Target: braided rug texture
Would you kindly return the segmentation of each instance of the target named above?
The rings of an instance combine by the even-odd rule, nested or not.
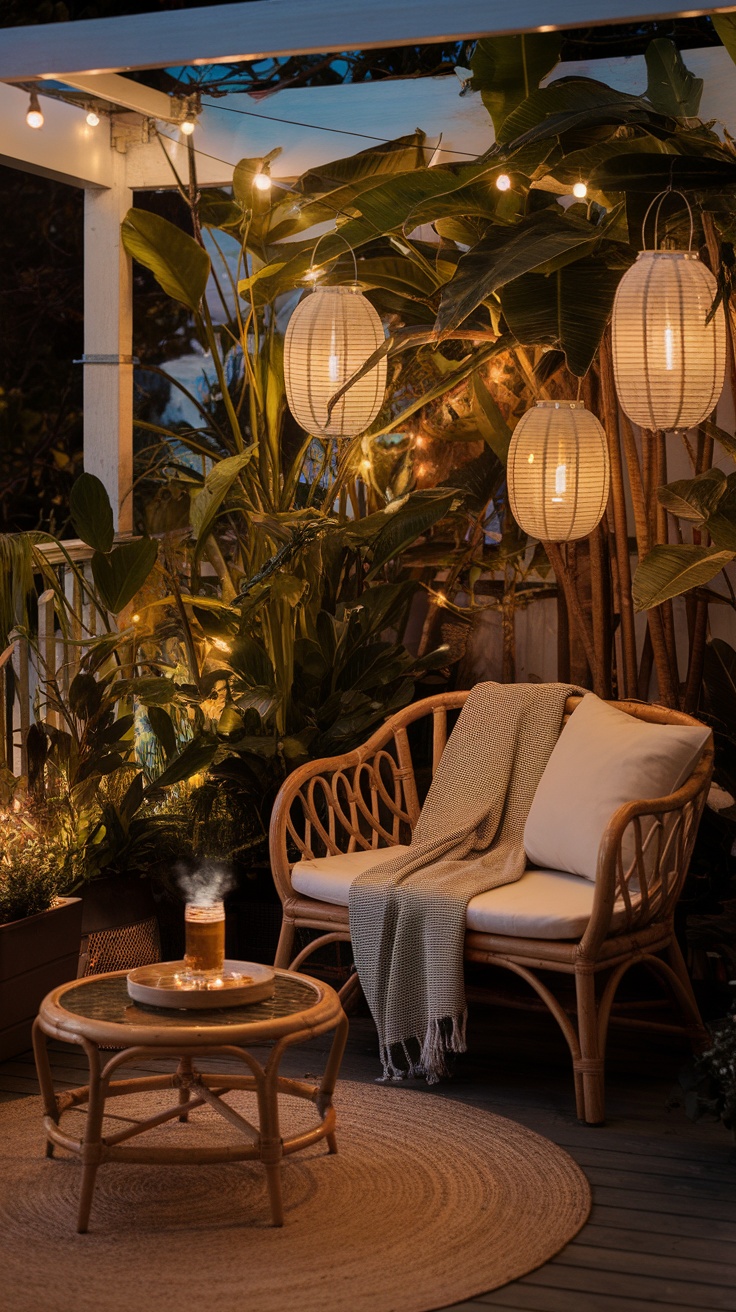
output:
[[[488,682],[473,687],[445,748],[407,851],[357,876],[349,892],[350,931],[358,975],[377,1028],[385,1079],[401,1075],[406,1070],[434,1082],[446,1073],[445,1053],[465,1051],[466,1005],[462,964],[467,904],[477,894],[518,880],[525,870],[524,827],[537,786],[560,733],[567,696],[582,690],[562,684],[499,684]]]
[[[264,1172],[258,1163],[176,1166],[106,1163],[99,1168],[88,1235],[75,1234],[81,1167],[58,1148],[56,1159],[45,1159],[40,1099],[26,1099],[0,1106],[0,1265],[3,1299],[14,1312],[179,1312],[185,1308],[222,1312],[426,1312],[497,1288],[531,1271],[555,1255],[584,1225],[590,1208],[589,1188],[583,1173],[562,1149],[512,1121],[423,1090],[340,1082],[336,1093],[338,1154],[330,1157],[322,1144],[283,1160],[282,1172],[286,1222],[281,1230],[271,1227]],[[222,1119],[205,1106],[192,1114],[191,1123],[163,1125],[139,1141],[212,1143],[232,1133]],[[114,1099],[115,1116],[149,1113],[169,1103],[172,1096],[158,1092]],[[313,1123],[314,1107],[282,1097],[284,1129]],[[227,1101],[251,1116],[250,1093],[230,1093]],[[63,1124],[76,1135],[82,1112],[66,1113]]]

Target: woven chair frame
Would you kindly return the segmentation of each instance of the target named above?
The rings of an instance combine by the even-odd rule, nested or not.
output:
[[[635,963],[643,963],[669,987],[682,1017],[679,1024],[656,1023],[640,1018],[627,1023],[686,1033],[696,1048],[708,1040],[674,930],[674,912],[685,880],[713,769],[713,740],[711,734],[690,777],[670,796],[626,803],[613,814],[600,843],[592,915],[580,940],[533,939],[467,931],[465,943],[466,960],[504,967],[527,982],[554,1016],[567,1042],[572,1059],[578,1117],[591,1125],[604,1122],[605,1045],[615,994],[624,975]],[[291,886],[291,871],[296,860],[385,847],[408,841],[421,809],[408,728],[420,720],[431,721],[431,774],[436,771],[448,737],[448,716],[463,707],[468,691],[437,694],[397,712],[361,746],[344,755],[309,762],[292,773],[281,788],[271,817],[270,848],[273,877],[282,905],[283,920],[275,965],[298,968],[325,943],[350,941],[348,908],[303,896]],[[622,701],[610,704],[632,716],[655,724],[700,725],[685,713],[646,703]],[[539,971],[573,976],[577,1006],[571,1015]],[[296,929],[320,930],[319,936],[291,961]],[[567,700],[563,725],[582,699],[573,696]],[[344,1001],[358,983],[354,974],[343,989]],[[633,851],[633,858],[625,864],[623,850]]]

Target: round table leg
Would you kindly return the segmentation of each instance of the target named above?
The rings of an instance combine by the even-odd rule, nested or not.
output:
[[[53,1078],[49,1061],[46,1037],[38,1018],[33,1022],[32,1037],[36,1068],[44,1105],[45,1114],[58,1124],[59,1118],[58,1104],[54,1088]],[[47,1137],[45,1150],[47,1159],[53,1157],[54,1149],[54,1142]]]
[[[77,1231],[82,1234],[87,1232],[97,1170],[101,1160],[102,1148],[101,1135],[105,1101],[105,1095],[100,1072],[100,1060],[98,1048],[91,1041],[83,1040],[89,1063],[89,1096],[87,1120],[81,1154],[83,1163],[82,1180],[79,1203]]]
[[[320,1113],[324,1118],[326,1110],[331,1106],[332,1098],[337,1080],[348,1036],[349,1024],[347,1016],[343,1013],[335,1031],[328,1060],[326,1065],[317,1099],[317,1106]],[[333,1154],[337,1152],[337,1143],[335,1133],[326,1134],[329,1152]]]
[[[178,1100],[180,1106],[186,1107],[190,1099],[190,1083],[193,1073],[192,1058],[184,1055],[180,1060],[176,1075],[176,1079],[181,1079],[183,1082],[179,1084],[179,1095]],[[188,1122],[188,1113],[185,1109],[178,1118],[180,1122],[184,1123]]]
[[[284,1221],[280,1171],[283,1152],[280,1132],[277,1087],[278,1069],[281,1045],[277,1043],[274,1053],[262,1075],[256,1074],[256,1087],[259,1115],[259,1153],[266,1172],[268,1190],[272,1216],[273,1226],[282,1226]]]

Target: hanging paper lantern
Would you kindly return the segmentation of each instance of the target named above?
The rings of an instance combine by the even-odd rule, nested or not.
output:
[[[608,501],[609,483],[609,457],[606,436],[600,422],[578,401],[543,401],[525,413],[514,430],[508,453],[507,472],[509,500],[514,517],[521,528],[530,535],[544,541],[575,540],[590,535],[601,519]]]
[[[308,433],[333,438],[348,438],[364,432],[374,420],[383,402],[386,383],[386,358],[382,359],[341,397],[328,417],[327,404],[334,395],[360,368],[386,339],[379,314],[356,286],[330,286],[315,289],[299,303],[288,324],[284,346],[284,374],[288,404],[295,419]]]
[[[716,279],[694,252],[644,250],[619,283],[614,303],[612,325],[613,364],[616,387],[621,406],[630,419],[646,429],[665,430],[693,427],[707,418],[719,400],[724,383],[726,359],[726,326],[722,304],[707,324],[717,289]]]

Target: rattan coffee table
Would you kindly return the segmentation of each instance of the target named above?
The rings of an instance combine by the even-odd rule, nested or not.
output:
[[[34,1052],[45,1108],[46,1154],[52,1156],[56,1144],[80,1157],[83,1165],[77,1229],[81,1234],[87,1230],[98,1165],[109,1160],[142,1163],[204,1163],[260,1160],[265,1166],[273,1225],[283,1224],[280,1170],[281,1159],[326,1137],[330,1153],[336,1152],[336,1119],[332,1099],[347,1036],[348,1023],[336,992],[326,984],[288,970],[277,970],[273,997],[250,1005],[194,1013],[156,1009],[133,1002],[127,992],[125,971],[76,980],[52,991],[43,1001],[33,1029]],[[128,1141],[165,1122],[186,1121],[193,1110],[207,1103],[238,1131],[238,1141],[215,1147],[162,1144],[126,1146]],[[127,1122],[125,1128],[102,1135],[106,1102],[108,1098],[163,1088],[178,1090],[177,1104],[146,1119]],[[280,1060],[288,1047],[333,1030],[334,1039],[320,1084],[279,1076]],[[55,1092],[45,1035],[83,1047],[89,1061],[89,1084],[69,1091]],[[316,1127],[282,1140],[279,1127],[279,1094],[313,1101],[320,1116]],[[112,1077],[123,1065],[156,1059],[178,1059],[177,1068],[168,1073],[112,1081]],[[226,1092],[245,1089],[256,1092],[259,1126],[255,1126],[223,1100]],[[249,1074],[207,1073],[199,1067],[202,1060],[216,1055],[235,1058],[248,1068]],[[60,1126],[64,1112],[87,1103],[86,1129],[77,1139]],[[272,1045],[263,1064],[248,1049],[265,1044]],[[100,1049],[120,1049],[108,1055]]]

